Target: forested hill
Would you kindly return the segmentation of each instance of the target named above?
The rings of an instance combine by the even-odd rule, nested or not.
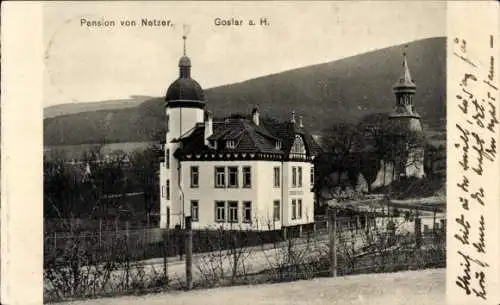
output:
[[[205,90],[207,99],[207,108],[214,112],[215,116],[225,116],[233,113],[250,112],[253,106],[258,104],[262,115],[282,120],[289,119],[291,110],[303,116],[304,125],[313,132],[320,131],[337,121],[355,121],[369,113],[390,111],[395,103],[392,86],[402,73],[402,57],[403,45],[398,45],[322,64],[314,65]],[[135,106],[126,103],[126,108],[115,102],[117,109],[109,109],[109,104],[92,103],[91,108],[86,110],[82,103],[76,111],[66,104],[66,110],[52,107],[51,113],[65,114],[44,119],[44,145],[65,145],[90,143],[137,142],[154,140],[162,134],[165,126],[163,97],[153,97]],[[443,36],[408,43],[408,62],[412,76],[417,86],[417,92],[414,100],[416,109],[426,124],[443,127],[446,116],[446,40]]]

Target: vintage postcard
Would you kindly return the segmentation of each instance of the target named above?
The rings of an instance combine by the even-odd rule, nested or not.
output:
[[[498,49],[498,2],[392,1],[166,2],[46,2],[2,4],[2,109],[1,304],[253,304],[500,304],[500,225],[500,169],[497,150],[499,138]]]

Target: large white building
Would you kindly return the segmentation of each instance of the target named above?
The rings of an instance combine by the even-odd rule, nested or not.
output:
[[[314,223],[314,194],[312,190],[314,179],[313,159],[320,149],[310,134],[304,130],[301,120],[296,121],[292,112],[290,122],[265,122],[259,118],[259,111],[256,106],[248,116],[234,116],[220,120],[214,120],[212,113],[205,110],[206,106],[203,89],[191,76],[191,60],[184,54],[179,61],[179,78],[172,83],[166,93],[166,116],[167,126],[164,162],[160,163],[160,228],[179,226],[184,227],[185,217],[191,216],[193,229],[214,228],[264,230],[277,230],[287,227],[298,226]]]

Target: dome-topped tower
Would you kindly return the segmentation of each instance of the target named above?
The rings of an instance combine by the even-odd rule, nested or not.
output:
[[[186,35],[183,36],[184,46],[183,55],[180,59],[178,64],[179,70],[179,78],[172,83],[167,90],[166,97],[167,107],[185,106],[192,107],[204,108],[204,92],[198,82],[191,78],[191,60],[186,54]]]
[[[183,224],[184,207],[183,200],[176,194],[180,194],[179,183],[180,171],[179,160],[174,157],[175,152],[181,145],[175,140],[180,138],[191,130],[198,124],[203,122],[204,116],[205,101],[203,89],[195,80],[191,78],[191,60],[186,54],[186,34],[182,36],[184,45],[183,54],[178,62],[179,76],[168,88],[165,99],[166,103],[166,128],[164,152],[164,161],[160,166],[160,191],[162,195],[160,198],[160,228],[168,227],[172,224]],[[171,215],[171,211],[177,212]],[[182,211],[179,215],[178,211]]]

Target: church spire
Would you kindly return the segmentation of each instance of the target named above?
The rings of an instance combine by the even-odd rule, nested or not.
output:
[[[404,83],[407,84],[412,84],[414,85],[413,81],[411,77],[410,70],[408,66],[407,59],[407,45],[405,45],[405,49],[403,53],[403,59],[404,79]]]
[[[183,56],[180,58],[179,63],[179,70],[180,78],[190,78],[191,62],[189,58],[186,54],[187,54],[186,47],[186,43],[188,31],[188,26],[184,24],[184,32],[182,37],[183,41]]]
[[[409,67],[407,61],[407,45],[405,45],[405,48],[403,54],[403,75],[399,78],[398,82],[394,85],[394,89],[397,90],[401,88],[409,89],[413,89],[416,88],[416,87],[412,79]]]
[[[407,44],[405,47],[403,54],[403,61],[402,65],[403,67],[403,71],[402,75],[394,85],[393,87],[393,91],[396,97],[396,107],[403,107],[407,113],[412,115],[414,114],[413,97],[416,92],[416,86],[412,79],[410,71],[407,60]]]

